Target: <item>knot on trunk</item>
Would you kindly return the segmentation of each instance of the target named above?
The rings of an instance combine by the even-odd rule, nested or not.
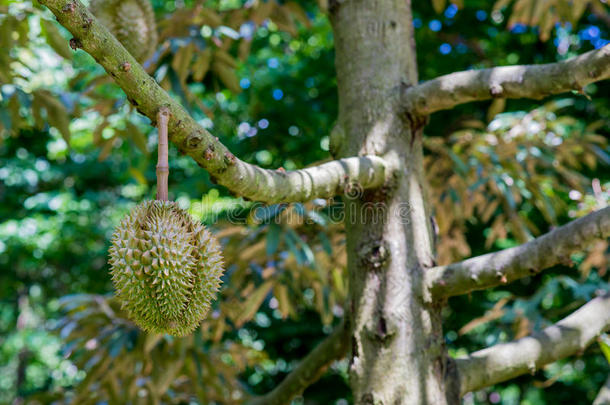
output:
[[[359,248],[357,254],[362,264],[371,270],[380,270],[385,266],[389,257],[389,249],[387,246],[386,242],[380,239],[373,239],[363,243]]]

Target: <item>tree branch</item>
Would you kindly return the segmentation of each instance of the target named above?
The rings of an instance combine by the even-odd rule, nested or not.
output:
[[[440,266],[430,269],[425,273],[427,285],[434,298],[455,296],[508,283],[524,277],[532,275],[561,262],[569,262],[569,256],[572,252],[583,249],[591,241],[610,237],[610,207],[606,207],[562,226],[546,234],[522,245],[483,255],[445,266]]]
[[[475,352],[464,358],[456,359],[460,380],[461,394],[478,390],[484,387],[505,381],[526,373],[533,373],[545,365],[583,351],[590,344],[602,333],[610,327],[610,293],[603,296],[597,297],[564,319],[538,333],[512,342],[500,344]]]
[[[609,376],[605,383],[601,388],[592,405],[609,405],[610,403],[610,376]]]
[[[275,389],[263,396],[257,398],[250,402],[249,405],[279,405],[288,404],[293,397],[301,392],[311,384],[317,380],[332,362],[341,358],[346,354],[348,343],[349,329],[343,321],[334,331],[302,360],[299,364]]]
[[[547,96],[573,90],[581,92],[587,84],[610,78],[610,44],[601,48],[561,62],[537,65],[521,65],[498,67],[487,69],[456,72],[407,88],[402,95],[404,110],[411,115],[427,115],[440,110],[450,109],[460,104],[494,98],[527,98],[540,99]]]
[[[296,171],[268,170],[244,162],[235,157],[229,150],[190,116],[181,105],[169,96],[118,41],[90,12],[79,0],[40,0],[41,4],[46,5],[55,15],[58,21],[75,36],[69,43],[74,49],[81,48],[90,54],[107,72],[124,91],[132,105],[154,123],[160,108],[167,107],[171,114],[169,129],[170,141],[177,145],[180,151],[189,155],[218,182],[237,194],[251,199],[270,203],[302,201],[307,201],[317,197],[326,198],[336,195],[355,185],[361,189],[372,188],[382,185],[385,180],[386,168],[384,159],[374,156],[354,157],[343,159]]]

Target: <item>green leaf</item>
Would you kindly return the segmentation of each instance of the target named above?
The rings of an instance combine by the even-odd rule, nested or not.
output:
[[[70,117],[64,105],[57,98],[47,91],[35,91],[34,96],[45,108],[47,112],[47,118],[50,125],[58,129],[63,138],[69,146],[70,143],[70,131],[69,127],[70,123]]]
[[[280,238],[281,232],[281,227],[275,223],[271,223],[268,230],[267,234],[266,243],[266,252],[268,256],[272,255],[276,252],[279,245]]]
[[[304,242],[300,236],[292,229],[288,229],[287,234],[287,240],[296,258],[299,265],[309,264],[313,264],[315,262],[315,258],[311,249],[308,244]]]
[[[274,204],[267,206],[261,206],[256,208],[253,213],[253,219],[258,223],[265,223],[276,217],[278,215],[285,209],[285,204]]]
[[[109,347],[108,353],[110,357],[115,358],[121,353],[123,348],[124,348],[128,336],[125,334],[121,334],[121,335],[110,342]]]
[[[598,342],[600,346],[601,350],[609,364],[610,364],[610,336],[607,334],[602,334],[599,339]]]
[[[456,171],[464,178],[467,174],[469,169],[467,165],[462,161],[460,157],[451,150],[449,149],[447,152],[450,157],[455,164],[456,166]]]
[[[148,153],[146,136],[141,132],[139,130],[136,125],[127,120],[126,126],[126,130],[134,143],[146,156]]]
[[[324,250],[327,254],[332,255],[332,245],[328,237],[325,232],[321,232],[317,235],[321,243]]]
[[[306,260],[302,252],[298,247],[296,242],[295,237],[292,232],[288,232],[285,239],[289,248],[290,251],[294,254],[298,264],[303,265]]]
[[[269,280],[259,286],[255,291],[251,293],[247,300],[244,302],[240,313],[235,321],[236,326],[240,326],[244,323],[252,319],[258,310],[274,284],[274,280]]]
[[[439,14],[443,12],[445,8],[446,0],[432,0],[432,4],[435,12]]]
[[[41,26],[41,30],[46,39],[47,42],[56,53],[63,57],[67,59],[72,59],[73,53],[70,47],[68,42],[61,34],[55,23],[44,19],[40,19]]]
[[[605,164],[610,165],[610,155],[607,154],[603,149],[596,145],[589,145],[592,150]]]

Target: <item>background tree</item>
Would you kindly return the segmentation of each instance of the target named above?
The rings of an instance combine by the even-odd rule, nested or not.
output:
[[[452,399],[455,367],[447,360],[444,343],[455,357],[491,344],[524,336],[606,290],[605,259],[608,218],[604,181],[590,181],[606,172],[596,164],[607,160],[605,99],[554,99],[535,109],[524,100],[508,105],[527,112],[496,115],[507,107],[503,97],[485,105],[467,105],[435,115],[425,132],[438,136],[417,137],[428,113],[464,102],[498,97],[537,96],[580,88],[609,74],[603,27],[605,9],[594,1],[568,10],[560,1],[548,10],[520,1],[513,6],[509,24],[513,34],[499,32],[505,3],[489,11],[472,2],[463,9],[437,1],[434,5],[443,17],[422,6],[413,19],[420,55],[446,55],[452,63],[429,63],[420,56],[422,77],[431,79],[460,65],[481,67],[566,58],[588,42],[601,50],[564,64],[526,70],[504,69],[442,77],[415,86],[415,57],[409,43],[411,16],[403,3],[380,2],[376,10],[353,3],[331,5],[329,13],[334,26],[340,113],[337,129],[328,135],[336,113],[329,25],[312,4],[302,8],[292,3],[205,4],[182,4],[160,23],[161,50],[146,67],[191,110],[189,115],[151,83],[134,86],[134,78],[151,79],[73,2],[50,2],[50,6],[78,40],[70,42],[89,51],[114,75],[133,105],[152,118],[164,102],[173,106],[173,141],[222,183],[241,195],[270,202],[301,201],[345,191],[345,217],[362,212],[370,226],[346,220],[347,246],[343,245],[343,227],[335,222],[336,205],[327,202],[263,207],[211,193],[191,210],[208,222],[221,214],[246,220],[249,228],[218,225],[231,266],[218,310],[192,338],[181,340],[141,334],[124,318],[113,300],[98,296],[69,296],[59,302],[68,315],[57,325],[72,363],[29,348],[42,345],[40,336],[24,346],[16,335],[42,336],[29,302],[67,292],[108,290],[89,266],[104,267],[105,244],[110,229],[125,210],[123,200],[142,198],[152,177],[148,159],[128,146],[132,143],[146,153],[152,145],[143,134],[145,125],[124,102],[121,93],[83,52],[75,53],[75,79],[52,85],[48,64],[36,66],[45,54],[28,36],[42,32],[59,55],[72,56],[43,9],[9,2],[2,23],[7,50],[2,89],[4,129],[20,137],[5,139],[4,154],[15,157],[3,169],[9,220],[4,223],[4,265],[13,265],[6,288],[19,287],[19,299],[9,301],[6,324],[19,327],[7,354],[15,353],[16,381],[5,378],[21,398],[34,388],[71,400],[75,394],[90,401],[143,398],[176,403],[197,396],[200,401],[239,402],[274,385],[269,376],[279,372],[280,385],[260,401],[282,400],[303,389],[330,361],[341,356],[351,341],[350,361],[335,366],[341,375],[351,369],[354,402],[392,398],[411,403],[426,396],[433,403]],[[487,349],[456,361],[463,393],[528,372],[581,349],[607,327],[608,298],[597,298],[538,337]],[[546,369],[545,391],[533,389],[531,379],[465,397],[470,402],[550,401],[568,385],[575,385],[574,404],[593,397],[605,378],[603,357],[589,351],[580,363]],[[445,264],[491,248],[508,248],[574,216],[601,210],[525,245],[445,267],[434,266],[429,216],[415,183],[425,189],[420,144],[427,148],[425,166],[439,230],[438,261]],[[310,354],[301,340],[314,331],[302,309],[315,309],[325,325],[342,316],[346,307],[354,339],[343,339],[350,330],[341,326]],[[180,168],[172,190],[185,204],[212,185],[192,177],[202,171],[177,155],[171,162]],[[349,160],[293,173],[260,170],[238,161],[198,124],[211,126],[237,155],[265,167],[297,168],[324,157],[324,149]],[[550,276],[532,274],[558,262],[569,264],[569,253],[595,238],[601,239],[588,256],[573,256],[582,272],[577,284],[566,267],[554,268]],[[444,314],[427,298],[449,297],[526,277],[526,283],[454,299]],[[263,71],[237,79],[233,55],[247,56],[251,45],[255,56],[244,67],[266,64]],[[407,209],[382,211],[397,218],[380,221],[368,207],[379,202]],[[37,362],[60,371],[48,379],[31,377]],[[300,42],[277,30],[295,33],[299,23],[312,26]],[[289,328],[296,341],[281,333],[290,324],[274,320],[290,315],[303,321]],[[360,299],[386,283],[382,303]],[[99,156],[110,164],[87,161],[93,143],[101,146]],[[205,91],[223,85],[234,91],[251,89],[243,96]],[[287,365],[283,358],[298,347],[301,366]],[[293,115],[298,106],[312,101],[314,114]],[[63,158],[70,161],[53,175],[48,162]],[[349,274],[352,306],[344,306],[347,291],[345,275]],[[500,44],[508,48],[524,43],[522,54],[504,52]],[[556,47],[537,42],[553,32]],[[51,126],[40,146],[31,140]],[[251,388],[241,386],[236,374],[242,373]],[[304,182],[298,173],[310,174],[317,182]],[[98,175],[114,168],[117,179]],[[380,189],[380,173],[392,179]],[[326,390],[313,387],[312,400]],[[84,258],[97,251],[98,263]],[[99,41],[113,47],[90,48]],[[603,95],[604,87],[586,89]],[[268,343],[284,342],[279,350]],[[550,349],[531,353],[529,347]],[[314,141],[321,149],[305,148]],[[253,178],[265,187],[253,188]],[[526,27],[539,24],[539,33]],[[216,113],[213,121],[202,115]]]

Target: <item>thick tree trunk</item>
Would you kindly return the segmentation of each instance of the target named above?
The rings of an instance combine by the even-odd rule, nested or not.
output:
[[[432,307],[424,293],[422,273],[434,265],[433,244],[422,161],[422,123],[400,114],[399,95],[405,87],[418,83],[410,0],[337,0],[329,4],[334,31],[340,110],[338,126],[331,138],[332,151],[337,157],[369,154],[383,156],[394,170],[383,189],[360,193],[356,184],[346,194],[346,225],[350,281],[351,335],[350,379],[356,404],[442,404],[458,402],[456,390],[448,389],[449,370],[441,327],[440,307]]]

